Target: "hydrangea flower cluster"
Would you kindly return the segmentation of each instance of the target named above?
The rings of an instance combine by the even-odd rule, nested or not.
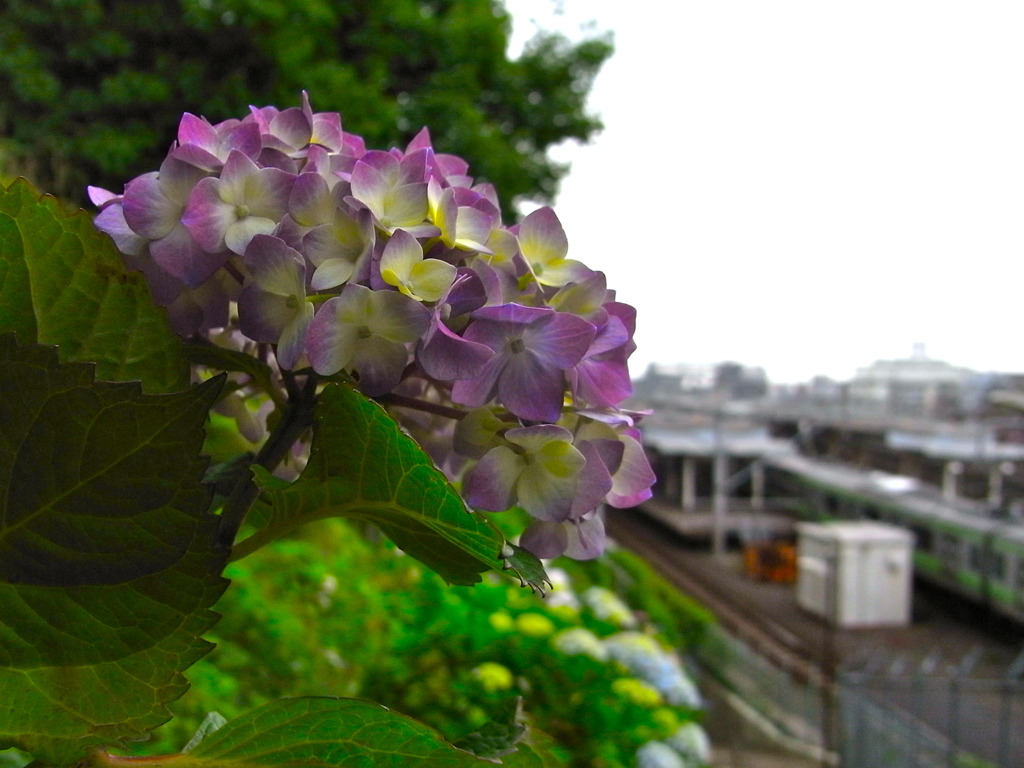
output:
[[[552,641],[554,647],[559,651],[567,655],[586,655],[598,661],[604,662],[608,660],[608,652],[597,635],[588,629],[581,627],[572,627],[557,634]]]
[[[640,444],[634,415],[619,408],[631,391],[626,361],[634,348],[635,311],[607,288],[605,276],[568,257],[568,241],[556,214],[545,206],[511,227],[504,224],[494,188],[470,178],[465,160],[435,151],[425,128],[404,149],[368,150],[360,137],[344,131],[338,113],[313,113],[305,93],[300,108],[253,107],[247,116],[214,124],[188,113],[182,117],[176,139],[159,169],[129,181],[121,195],[90,187],[91,198],[100,209],[95,225],[112,237],[129,265],[145,273],[156,301],[167,308],[175,332],[271,359],[279,373],[351,380],[365,394],[384,402],[461,488],[470,507],[493,512],[521,506],[535,518],[519,542],[539,556],[594,557],[604,549],[601,505],[629,507],[649,497],[654,477]]]
[[[608,622],[625,629],[634,629],[639,625],[636,616],[626,603],[612,591],[599,586],[591,586],[581,594],[582,601],[598,620]]]
[[[637,768],[703,768],[711,763],[711,746],[706,731],[695,722],[688,722],[681,725],[673,735],[663,741],[652,740],[646,743],[637,750]]]
[[[619,663],[637,677],[651,684],[670,705],[699,709],[704,706],[698,689],[675,655],[664,650],[655,639],[638,631],[624,631],[605,639],[604,644],[610,658]]]
[[[707,761],[695,761],[674,749],[669,743],[653,740],[641,746],[637,751],[637,768],[702,768],[707,765]]]

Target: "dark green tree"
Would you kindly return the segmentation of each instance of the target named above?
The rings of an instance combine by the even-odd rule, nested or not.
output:
[[[495,183],[507,207],[519,196],[549,201],[567,168],[550,160],[546,150],[566,138],[587,141],[602,125],[584,106],[593,78],[612,50],[608,37],[573,43],[555,34],[538,34],[516,61],[506,54],[511,19],[501,2],[480,0],[3,0],[0,27],[0,174],[28,176],[40,187],[81,203],[87,182],[119,191],[126,179],[158,166],[183,110],[217,121],[243,114],[248,104],[296,106],[301,90],[308,90],[315,111],[341,111],[346,129],[364,136],[371,147],[402,146],[424,125],[429,125],[436,148],[466,157],[476,178]]]

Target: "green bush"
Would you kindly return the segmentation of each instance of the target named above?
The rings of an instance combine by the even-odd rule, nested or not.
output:
[[[236,580],[217,606],[225,615],[212,634],[219,648],[192,668],[192,690],[174,705],[176,719],[156,733],[159,741],[142,746],[145,752],[180,749],[211,708],[230,720],[257,705],[285,696],[327,694],[370,698],[432,725],[453,741],[483,726],[496,713],[521,698],[531,725],[551,735],[570,766],[634,766],[638,750],[650,742],[679,742],[701,717],[699,696],[665,639],[697,637],[707,615],[661,581],[643,562],[619,549],[606,562],[578,568],[572,577],[558,566],[550,569],[556,587],[543,598],[497,577],[471,588],[452,587],[390,545],[362,536],[345,522],[333,521],[319,524],[228,567],[228,576]],[[621,585],[637,599],[633,609],[617,598],[607,587]],[[657,626],[637,616],[659,617]]]

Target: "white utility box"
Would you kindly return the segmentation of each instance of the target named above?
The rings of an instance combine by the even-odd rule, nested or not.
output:
[[[804,609],[839,627],[905,625],[910,622],[912,593],[912,561],[913,535],[903,528],[869,521],[856,522],[802,523],[797,525],[798,537],[797,602]]]

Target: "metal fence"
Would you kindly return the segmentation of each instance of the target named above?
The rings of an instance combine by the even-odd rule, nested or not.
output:
[[[897,659],[887,665],[842,672],[839,677],[838,702],[841,765],[845,768],[1016,768],[1024,766],[1024,682],[1024,652],[1000,675],[976,668],[982,654],[975,650],[955,664],[943,664],[936,653],[912,665]]]
[[[711,675],[779,736],[785,742],[806,747],[803,751],[817,751],[825,748],[829,707],[828,692],[820,680],[811,679],[768,658],[755,646],[736,637],[718,625],[711,625],[697,652],[696,658],[704,673]]]
[[[996,669],[981,662],[980,649],[952,663],[945,663],[937,652],[919,660],[875,657],[856,669],[840,669],[833,683],[806,677],[766,659],[756,648],[715,627],[697,653],[700,665],[776,731],[785,743],[805,754],[819,754],[822,765],[837,765],[846,768],[1024,768],[1024,652],[1008,667]]]

